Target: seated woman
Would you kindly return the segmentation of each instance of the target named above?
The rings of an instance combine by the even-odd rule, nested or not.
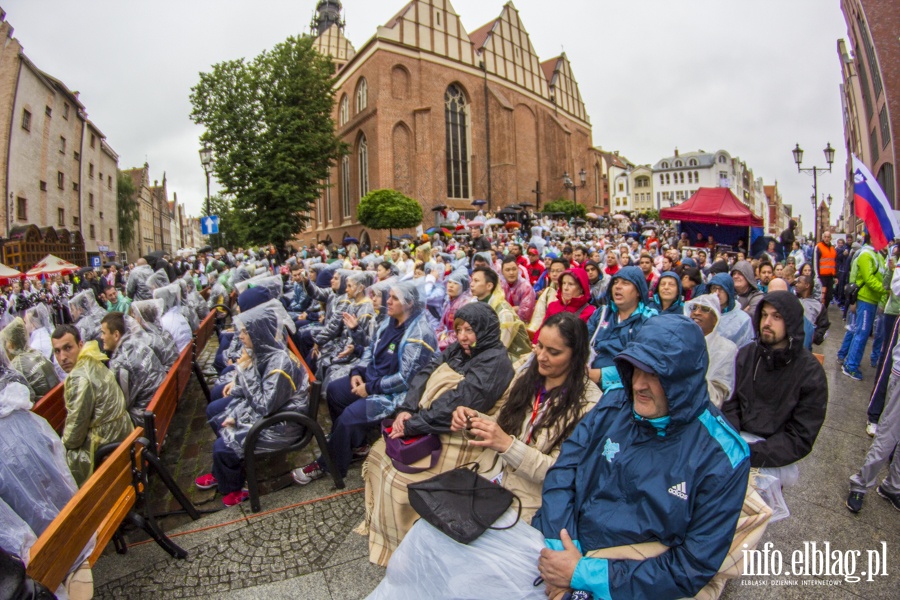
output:
[[[0,342],[2,342],[2,348],[10,362],[10,367],[25,377],[37,398],[41,398],[58,384],[60,380],[52,363],[48,360],[38,351],[30,347],[25,323],[22,319],[17,317],[0,332]]]
[[[33,348],[38,351],[49,360],[53,356],[51,339],[50,336],[54,327],[52,317],[49,309],[45,303],[40,303],[25,311],[24,319],[26,330],[29,335],[29,345]]]
[[[453,271],[449,276],[446,283],[447,300],[442,313],[440,324],[437,333],[439,348],[442,352],[456,341],[456,334],[454,324],[456,312],[463,306],[474,300],[469,290],[469,274],[465,268]]]
[[[677,273],[670,271],[661,273],[654,298],[655,307],[660,314],[683,314],[683,295],[682,280]]]
[[[374,277],[372,273],[363,271],[352,271],[346,274],[345,292],[347,301],[343,306],[343,310],[333,325],[329,323],[315,334],[315,340],[323,340],[315,346],[317,367],[316,374],[317,379],[324,380],[328,371],[336,361],[340,362],[349,357],[356,350],[352,340],[352,333],[348,323],[353,323],[353,328],[362,327],[364,331],[368,329],[370,321],[374,318],[375,312],[371,298],[367,295],[367,288],[372,285]]]
[[[181,298],[181,288],[177,283],[167,285],[154,290],[153,295],[154,299],[161,299],[164,303],[164,310],[159,320],[161,327],[169,333],[174,341],[180,354],[192,341],[192,328],[182,313]]]
[[[575,314],[578,318],[587,323],[597,308],[591,303],[590,288],[587,274],[583,269],[573,268],[566,271],[560,278],[559,288],[557,292],[557,299],[550,303],[545,314],[545,321],[552,316],[563,312]],[[533,337],[535,343],[539,340],[540,328]]]
[[[224,410],[209,421],[217,431],[218,438],[213,445],[213,471],[194,480],[197,488],[208,489],[217,486],[226,506],[232,506],[247,499],[248,493],[242,490],[244,480],[243,471],[244,441],[252,426],[262,418],[289,411],[305,412],[307,408],[309,382],[306,370],[289,352],[283,343],[284,327],[292,327],[293,323],[280,301],[271,300],[234,317],[235,327],[247,352],[238,360],[235,381],[225,392],[230,399]],[[273,449],[286,446],[296,441],[302,432],[302,426],[296,423],[283,422],[263,430],[256,445],[261,449]]]
[[[100,342],[100,321],[106,313],[97,302],[94,292],[89,288],[80,292],[68,301],[68,305],[69,311],[73,322],[78,329],[82,339],[85,343],[89,341],[96,341]]]
[[[159,319],[164,309],[164,304],[162,300],[153,299],[149,300],[136,301],[131,304],[130,313],[144,332],[146,336],[145,342],[153,351],[166,370],[170,369],[178,357],[178,350],[171,336],[159,323]]]
[[[383,322],[361,360],[352,370],[349,376],[334,381],[327,387],[327,402],[333,425],[328,448],[341,475],[345,475],[354,456],[354,450],[364,446],[368,433],[377,427],[381,420],[394,413],[403,400],[416,373],[428,364],[437,347],[435,335],[424,314],[424,305],[413,282],[397,282],[391,285],[387,308],[388,319]],[[317,460],[292,472],[294,481],[300,485],[305,485],[325,474],[324,466],[321,455]]]
[[[439,461],[435,465],[413,474],[398,471],[386,453],[383,439],[375,443],[363,467],[363,475],[366,482],[366,520],[358,531],[369,535],[370,561],[385,567],[391,554],[418,517],[408,502],[407,485],[471,462],[481,453],[480,447],[468,445],[462,434],[450,434],[453,414],[459,407],[466,406],[475,414],[491,412],[513,378],[514,372],[506,350],[500,340],[500,324],[496,313],[484,303],[473,303],[462,307],[456,314],[455,323],[458,340],[442,353],[434,355],[430,363],[416,374],[393,422],[391,437],[397,438],[441,433],[442,448]]]

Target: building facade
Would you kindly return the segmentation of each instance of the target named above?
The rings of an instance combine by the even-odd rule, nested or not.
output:
[[[897,147],[895,137],[900,126],[900,45],[897,40],[900,29],[900,11],[893,0],[841,0],[841,7],[848,27],[849,49],[843,39],[838,42],[837,48],[843,79],[841,90],[844,119],[844,140],[848,155],[846,170],[844,217],[851,230],[862,231],[862,223],[857,223],[853,211],[853,175],[850,154],[856,154],[876,178],[895,209],[900,205],[900,184],[897,180]]]
[[[573,196],[563,183],[565,172],[574,180],[582,168],[587,172],[585,188],[578,191],[578,201],[591,210],[600,194],[601,160],[592,143],[592,128],[566,54],[542,62],[536,54],[517,10],[508,2],[497,19],[468,34],[449,0],[421,0],[410,2],[357,51],[343,36],[343,24],[333,11],[341,7],[339,1],[320,2],[315,31],[318,49],[335,57],[337,67],[335,119],[338,135],[351,149],[334,168],[312,215],[308,230],[299,236],[303,243],[354,236],[365,242],[383,242],[388,232],[369,232],[356,222],[356,206],[367,191],[390,187],[418,200],[427,216],[432,206],[443,205],[470,210],[474,199],[485,199],[493,211],[517,202],[543,203]]]
[[[13,30],[0,10],[0,39],[5,40],[0,56],[0,146],[0,184],[6,199],[0,206],[6,239],[14,229],[34,225],[40,229],[48,227],[79,232],[89,256],[113,257],[117,251],[116,176],[118,157],[97,126],[88,119],[87,113],[76,92],[71,91],[63,82],[41,70],[24,54],[21,44],[13,36]]]

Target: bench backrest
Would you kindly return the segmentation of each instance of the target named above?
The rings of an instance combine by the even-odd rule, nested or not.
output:
[[[196,361],[204,350],[215,328],[216,315],[215,311],[211,311],[201,322],[195,335],[193,360]]]
[[[151,451],[158,454],[160,448],[165,439],[167,432],[176,412],[178,401],[181,396],[179,382],[180,369],[184,363],[190,364],[191,350],[187,347],[179,356],[145,409],[144,427]]]
[[[133,484],[131,450],[143,433],[143,428],[136,428],[100,466],[83,485],[41,535],[31,549],[27,574],[52,590],[56,590],[93,535],[97,534],[96,546],[89,560],[93,565],[135,502],[136,494]]]
[[[177,372],[177,390],[178,392],[176,400],[182,396],[189,382],[192,372],[193,346],[187,346],[182,352],[176,362],[173,366],[173,370]]]
[[[57,385],[34,404],[31,411],[44,418],[58,434],[62,434],[64,427],[67,414],[64,397],[64,382]]]

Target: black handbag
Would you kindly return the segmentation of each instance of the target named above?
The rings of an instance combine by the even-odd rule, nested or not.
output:
[[[457,542],[468,544],[475,540],[488,529],[502,530],[511,528],[519,521],[522,508],[521,500],[510,491],[478,475],[478,463],[470,464],[442,473],[427,480],[408,485],[408,498],[413,509],[430,524]],[[514,498],[518,503],[517,520],[507,527],[492,527],[493,523],[510,507]]]

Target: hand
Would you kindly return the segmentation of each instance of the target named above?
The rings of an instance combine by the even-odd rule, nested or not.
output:
[[[223,397],[227,397],[231,395],[231,392],[234,386],[234,381],[230,381],[232,382],[227,383],[223,389]]]
[[[251,357],[247,353],[245,348],[242,353],[237,362],[237,365],[243,369],[247,369],[252,365],[252,361]]]
[[[547,597],[551,600],[561,600],[564,596],[565,593],[569,591],[569,588],[562,588],[554,586],[544,581],[545,589],[545,593]]]
[[[355,347],[353,344],[349,344],[349,345],[345,347],[345,349],[338,354],[337,358],[341,359],[351,355],[354,351]]]
[[[321,314],[318,320],[320,323],[324,322],[325,319],[325,315],[323,314]]]
[[[541,550],[538,568],[541,575],[549,586],[560,588],[570,588],[571,580],[578,563],[582,557],[581,553],[572,541],[566,529],[562,529],[559,534],[564,550],[560,551],[555,551],[545,548]]]
[[[311,351],[311,356],[314,358],[318,358],[318,357],[320,353],[319,348],[317,344],[314,344],[314,345]]]
[[[464,430],[468,427],[468,418],[472,418],[477,417],[477,412],[468,408],[460,406],[455,409],[452,415],[450,428],[452,432],[458,432]]]
[[[307,313],[305,312],[303,312],[299,314],[297,318],[300,320],[306,320],[307,318]]]
[[[368,395],[366,388],[365,382],[362,378],[358,376],[354,376],[351,380],[351,391],[360,398],[366,398]]]
[[[234,427],[236,423],[235,419],[231,417],[229,417],[222,422],[221,427],[225,428],[230,427]]]
[[[400,412],[394,420],[391,433],[388,435],[392,439],[397,439],[405,436],[405,422],[411,418],[411,413],[407,412]]]
[[[513,443],[514,439],[511,435],[506,433],[496,422],[476,416],[470,419],[471,428],[468,433],[480,439],[470,439],[469,443],[475,446],[487,447],[501,453],[509,449]]]
[[[359,321],[356,316],[346,312],[343,312],[343,321],[346,326],[351,329],[355,329],[359,326]]]
[[[350,385],[351,389],[358,387],[360,385],[364,384],[364,381],[362,377],[358,375],[353,375],[350,379]]]

